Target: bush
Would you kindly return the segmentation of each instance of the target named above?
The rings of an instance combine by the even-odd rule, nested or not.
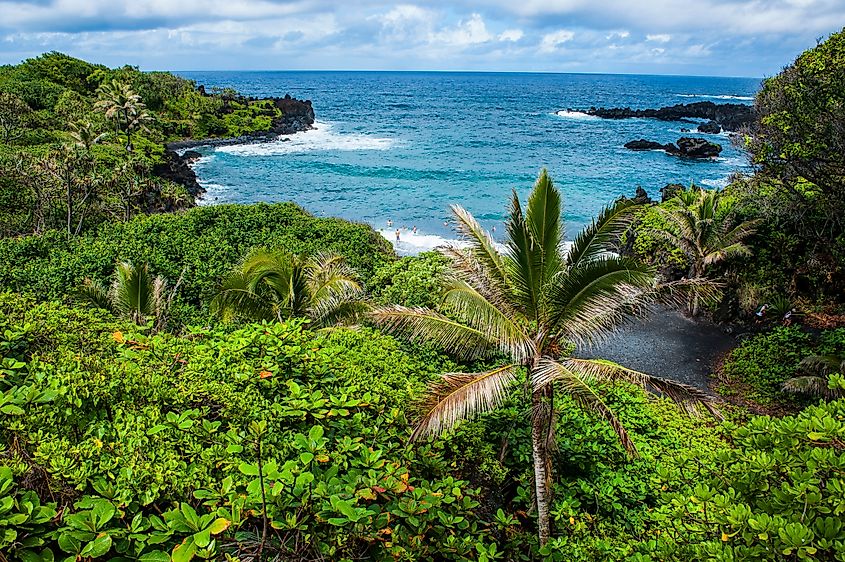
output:
[[[139,216],[128,223],[106,224],[91,232],[70,240],[62,233],[50,232],[43,235],[0,240],[0,288],[36,295],[41,299],[71,299],[84,277],[104,280],[111,274],[117,261],[148,262],[153,275],[162,275],[174,284],[182,277],[180,289],[181,302],[198,311],[203,310],[214,293],[219,279],[254,246],[283,247],[294,253],[328,250],[342,254],[366,283],[377,267],[394,259],[390,245],[370,227],[337,219],[315,218],[292,203],[281,204],[229,205],[202,207],[178,214]]]
[[[404,257],[394,262],[390,262],[377,270],[369,281],[368,288],[374,300],[380,304],[396,304],[412,307],[425,307],[436,309],[441,302],[442,288],[442,277],[445,272],[448,260],[437,252],[427,252],[418,256]]]
[[[759,417],[751,419],[746,426],[733,429],[734,448],[718,453],[714,467],[703,467],[699,459],[686,453],[674,469],[662,467],[658,481],[666,493],[654,519],[664,525],[663,532],[640,546],[640,551],[649,555],[638,560],[735,560],[758,561],[817,560],[845,560],[845,477],[845,455],[841,452],[845,435],[845,400],[807,408],[798,415],[782,418]]]
[[[827,330],[815,337],[798,327],[778,327],[769,332],[752,336],[744,341],[729,354],[723,368],[723,374],[730,384],[738,383],[750,386],[748,397],[757,402],[766,405],[777,404],[793,406],[807,402],[805,397],[782,391],[782,385],[787,379],[799,375],[799,363],[805,357],[816,354],[825,355],[845,352],[845,329]]]

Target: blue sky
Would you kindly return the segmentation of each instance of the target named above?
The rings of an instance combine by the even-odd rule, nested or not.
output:
[[[115,66],[130,63],[145,69],[188,70],[239,69],[312,69],[469,70],[654,73],[763,77],[772,75],[802,51],[845,24],[845,0],[520,0],[397,2],[370,0],[338,2],[315,0],[0,0],[0,63],[13,63],[46,51],[57,50],[92,61]]]

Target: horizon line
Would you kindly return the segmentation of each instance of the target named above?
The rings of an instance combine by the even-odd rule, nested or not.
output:
[[[672,77],[714,78],[729,78],[753,80],[766,80],[767,76],[712,75],[708,74],[694,74],[630,72],[571,71],[529,70],[499,70],[429,69],[292,69],[163,69],[157,68],[144,70],[141,72],[169,72],[173,73],[186,72],[198,73],[203,72],[252,72],[256,73],[285,72],[295,73],[299,72],[366,73],[446,73],[487,74],[540,74],[563,75],[598,75],[631,76]]]

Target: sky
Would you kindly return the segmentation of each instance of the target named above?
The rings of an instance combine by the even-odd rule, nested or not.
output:
[[[14,63],[53,49],[108,66],[136,65],[145,70],[277,70],[300,69],[353,70],[450,70],[630,73],[766,77],[775,74],[801,52],[845,25],[845,0],[433,0],[426,2],[281,0],[0,0],[0,64]]]

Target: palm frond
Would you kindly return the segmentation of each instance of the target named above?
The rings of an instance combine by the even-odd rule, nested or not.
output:
[[[364,299],[363,289],[358,288],[342,288],[337,290],[325,291],[312,297],[310,305],[306,315],[311,319],[315,327],[326,327],[336,324],[344,324],[355,323],[369,311],[371,307]]]
[[[612,329],[623,323],[631,316],[644,313],[643,307],[651,302],[645,297],[657,286],[653,269],[629,258],[604,256],[586,262],[582,261],[578,267],[571,268],[556,278],[550,291],[548,302],[550,330],[563,334],[572,341],[584,342],[591,340],[598,334]]]
[[[457,356],[468,360],[494,356],[499,350],[499,346],[489,338],[487,334],[477,329],[469,327],[432,310],[421,308],[412,308],[395,305],[377,308],[370,313],[370,318],[379,326],[390,333],[404,337],[417,342],[429,342]]]
[[[428,436],[436,436],[455,427],[460,422],[499,407],[507,397],[509,389],[516,377],[516,365],[507,365],[490,371],[475,373],[448,373],[429,385],[428,391],[419,405],[423,413],[417,422],[411,438],[412,441]]]
[[[607,360],[594,359],[569,358],[562,362],[569,370],[581,373],[597,380],[603,380],[611,382],[624,381],[644,388],[658,391],[677,404],[683,411],[692,416],[700,415],[699,407],[702,407],[718,419],[722,419],[722,415],[714,405],[712,396],[697,387],[669,379],[659,377],[631,369]],[[538,380],[537,384],[543,384],[544,380]]]
[[[112,311],[113,308],[108,289],[100,282],[86,277],[78,290],[79,298],[83,301],[98,308]]]
[[[484,230],[471,213],[459,205],[452,205],[451,209],[456,221],[457,229],[462,238],[470,244],[470,248],[473,255],[488,276],[498,285],[503,285],[507,283],[506,271],[503,259],[496,248],[496,244],[489,232]]]
[[[508,298],[509,294],[509,289],[506,283],[503,284],[497,276],[491,275],[487,269],[471,250],[446,245],[438,248],[439,252],[449,259],[449,272],[453,278],[457,278],[471,286],[480,294],[492,304],[507,314],[512,315],[517,314],[512,304]]]
[[[503,353],[509,356],[513,361],[521,363],[533,353],[534,347],[530,339],[518,322],[517,318],[510,316],[489,301],[473,287],[464,281],[456,279],[449,284],[444,295],[443,303],[447,310],[469,326],[485,334],[499,349]]]
[[[562,249],[563,231],[561,221],[561,196],[548,174],[547,170],[543,168],[529,196],[525,214],[525,220],[532,240],[538,251],[537,255],[540,261],[538,267],[544,284],[559,271],[562,263]]]
[[[538,319],[543,277],[540,250],[531,235],[517,194],[514,190],[512,194],[510,215],[506,224],[508,235],[508,242],[509,254],[504,258],[514,301],[529,319]]]
[[[827,376],[811,376],[800,376],[791,378],[784,382],[783,386],[783,390],[795,393],[801,393],[820,397],[829,400],[833,400],[844,397],[845,393],[838,388],[832,389]]]
[[[799,369],[809,373],[821,376],[825,376],[836,373],[845,374],[845,356],[831,354],[829,355],[810,355],[801,360],[799,364]]]
[[[258,294],[251,288],[251,278],[241,271],[236,271],[230,273],[223,281],[219,290],[210,303],[210,309],[212,314],[228,322],[238,317],[248,318],[254,320],[270,320],[276,318],[277,312],[276,307],[268,296]]]
[[[616,416],[610,407],[604,402],[599,394],[589,384],[595,379],[587,372],[579,372],[562,363],[544,357],[536,368],[532,370],[532,387],[537,390],[553,383],[558,383],[564,391],[572,397],[578,405],[587,410],[595,412],[609,423],[618,437],[623,447],[634,456],[638,455],[635,445],[621,422]]]
[[[110,298],[116,309],[131,316],[137,321],[142,321],[143,317],[153,312],[151,298],[153,281],[146,264],[136,266],[127,262],[122,262],[117,265],[115,272],[115,278],[111,286]]]
[[[621,199],[612,205],[604,208],[595,220],[577,235],[567,254],[567,262],[569,266],[576,266],[584,261],[588,261],[604,255],[613,250],[620,237],[628,229],[635,219],[642,206],[631,200]]]

